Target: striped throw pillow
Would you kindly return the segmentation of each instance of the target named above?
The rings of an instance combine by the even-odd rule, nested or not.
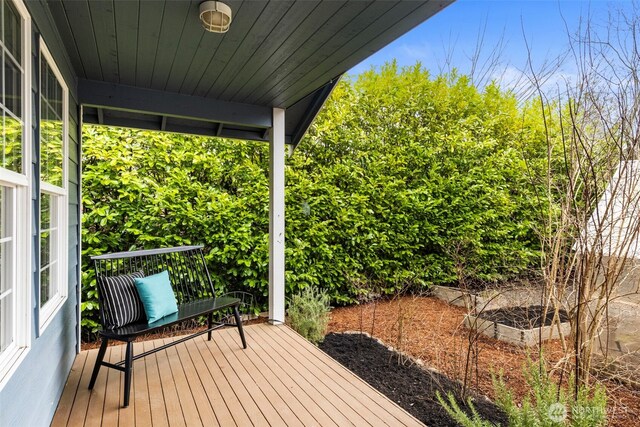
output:
[[[141,301],[135,286],[134,278],[144,278],[144,273],[140,271],[131,274],[107,277],[99,277],[97,281],[102,302],[103,322],[103,327],[110,329],[114,329],[137,321],[146,319],[144,308]]]

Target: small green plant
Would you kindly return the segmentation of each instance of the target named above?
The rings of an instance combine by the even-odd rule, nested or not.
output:
[[[472,402],[471,398],[467,398],[467,404],[471,413],[470,417],[459,405],[453,393],[449,392],[447,395],[447,401],[437,390],[436,395],[439,402],[453,420],[463,427],[492,427],[495,425],[490,422],[482,419]]]
[[[496,393],[496,403],[504,410],[508,417],[510,426],[550,426],[593,427],[604,426],[606,422],[606,393],[603,386],[596,384],[589,389],[580,385],[578,393],[574,400],[570,391],[574,389],[574,377],[570,376],[568,387],[563,387],[555,383],[550,377],[546,369],[542,368],[546,365],[543,359],[539,364],[528,361],[524,371],[526,382],[530,390],[530,394],[524,397],[521,404],[515,401],[513,393],[507,387],[501,375],[493,376],[493,386]]]
[[[541,369],[545,366],[544,359],[538,364],[529,360],[524,368],[525,379],[530,391],[529,395],[523,397],[521,403],[517,402],[512,391],[508,389],[501,375],[493,376],[493,385],[496,396],[496,404],[507,414],[509,427],[598,427],[606,425],[606,392],[603,386],[596,384],[589,389],[584,386],[579,386],[579,392],[574,400],[570,391],[574,388],[574,378],[570,377],[568,387],[560,386],[553,381],[546,369]],[[446,401],[441,395],[437,396],[440,403],[452,418],[461,425],[465,427],[485,427],[493,425],[482,419],[470,401],[467,402],[471,412],[471,416],[462,410],[452,393],[448,393]]]
[[[293,295],[290,301],[288,311],[289,321],[292,328],[314,344],[321,342],[324,338],[327,326],[329,321],[330,299],[326,291],[313,288],[314,287],[307,287],[297,294]]]

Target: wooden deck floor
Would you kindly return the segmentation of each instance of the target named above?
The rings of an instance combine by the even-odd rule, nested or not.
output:
[[[78,355],[68,380],[53,421],[53,426],[151,426],[235,426],[368,426],[419,426],[423,424],[287,327],[261,324],[245,327],[249,349],[242,350],[236,329],[225,329],[214,332],[214,339],[210,342],[203,336],[169,348],[135,362],[130,407],[121,409],[123,375],[118,371],[103,367],[93,391],[86,389],[98,350],[85,351]],[[113,362],[124,359],[124,345],[108,348],[106,357]],[[169,340],[156,340],[134,344],[135,353],[161,345]]]

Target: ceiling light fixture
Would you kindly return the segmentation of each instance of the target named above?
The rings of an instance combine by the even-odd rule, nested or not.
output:
[[[200,15],[200,19],[205,30],[217,33],[225,33],[229,30],[232,19],[232,9],[227,5],[218,1],[204,1],[199,5]]]

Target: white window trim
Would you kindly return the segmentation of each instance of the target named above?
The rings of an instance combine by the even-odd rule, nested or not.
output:
[[[15,288],[14,343],[7,348],[0,357],[0,390],[2,390],[27,355],[31,345],[32,320],[31,311],[32,285],[31,275],[32,241],[31,219],[33,214],[32,209],[32,131],[32,98],[31,94],[32,70],[31,43],[31,18],[22,0],[12,0],[13,5],[23,20],[22,37],[22,51],[24,79],[22,87],[23,135],[23,174],[0,168],[0,180],[3,184],[13,186],[17,189],[15,208],[18,213],[22,212],[15,231],[16,241],[16,259],[13,264],[16,269]]]
[[[62,118],[63,130],[63,171],[62,182],[63,188],[44,182],[40,181],[40,191],[62,197],[62,202],[57,205],[58,228],[58,248],[52,248],[58,252],[57,282],[58,286],[57,293],[39,309],[40,319],[39,329],[41,334],[55,317],[68,298],[68,193],[67,189],[69,168],[68,162],[69,104],[68,87],[54,59],[42,38],[40,38],[40,55],[39,62],[44,58],[56,77],[62,88],[63,104]],[[40,226],[40,212],[38,212],[38,223]],[[38,265],[38,274],[40,274],[40,265]],[[40,242],[40,235],[38,235],[38,242]],[[39,96],[39,109],[41,100]],[[63,249],[58,251],[59,247]]]

